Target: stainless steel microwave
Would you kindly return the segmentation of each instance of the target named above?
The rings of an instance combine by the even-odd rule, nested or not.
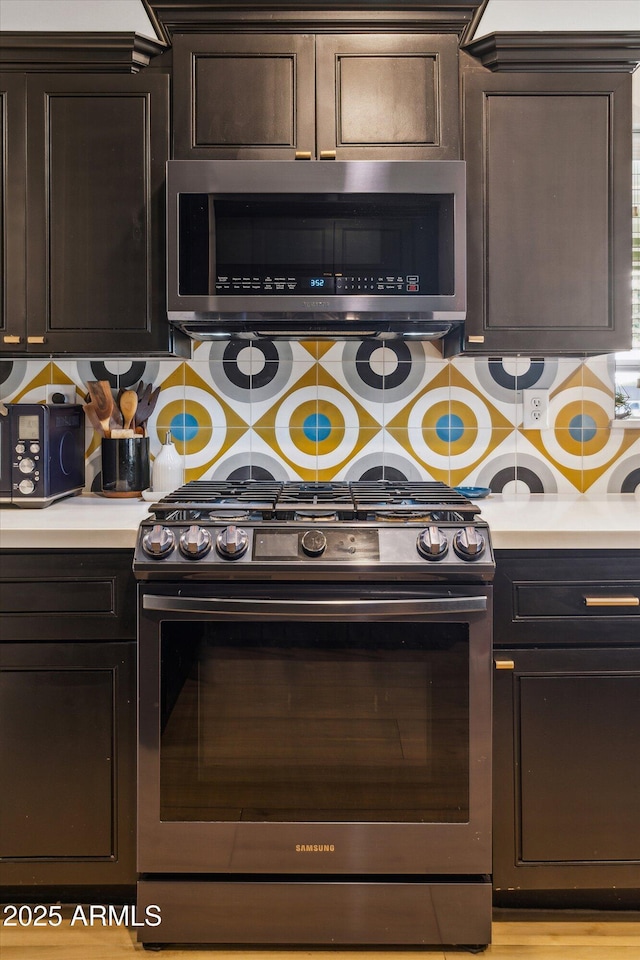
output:
[[[295,339],[397,338],[442,339],[445,356],[461,350],[466,304],[466,256],[465,165],[463,161],[226,161],[169,161],[167,171],[167,287],[169,320],[194,339],[269,337]]]

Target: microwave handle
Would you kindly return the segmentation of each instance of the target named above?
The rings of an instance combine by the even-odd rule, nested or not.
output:
[[[345,618],[358,619],[371,619],[434,615],[484,612],[487,608],[487,596],[422,598],[390,600],[294,600],[207,598],[171,597],[144,595],[142,602],[143,609],[168,613],[217,614],[248,619],[258,618],[285,619],[325,618],[336,620]]]

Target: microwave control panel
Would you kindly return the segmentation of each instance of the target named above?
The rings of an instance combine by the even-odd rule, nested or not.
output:
[[[362,294],[372,295],[401,294],[420,294],[420,278],[419,274],[403,275],[379,275],[356,275],[276,276],[245,276],[217,275],[216,292],[223,295],[254,291],[261,293],[284,295],[319,293],[327,295]]]

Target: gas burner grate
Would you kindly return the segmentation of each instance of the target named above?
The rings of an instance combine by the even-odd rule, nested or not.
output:
[[[359,516],[373,514],[378,521],[400,520],[417,522],[421,519],[437,521],[471,519],[480,513],[480,509],[463,495],[440,481],[359,481],[352,484],[353,498]]]
[[[234,514],[248,520],[249,516],[257,520],[272,515],[282,487],[282,481],[224,481],[190,481],[166,496],[149,509],[158,519],[187,521],[212,518],[214,514],[224,515],[227,519]]]
[[[229,503],[233,504],[258,500],[276,502],[280,494],[283,484],[278,481],[205,481],[195,480],[185,484],[162,499],[159,503],[174,504],[197,503],[210,506],[214,504],[219,505]]]
[[[470,501],[456,490],[439,481],[358,481],[351,484],[355,504],[396,505],[402,507],[406,506],[443,504],[452,507],[469,504]]]
[[[345,503],[353,505],[351,486],[348,482],[339,481],[323,483],[319,482],[304,482],[288,481],[283,484],[278,503],[289,503],[319,505],[324,504],[338,504]]]
[[[326,482],[248,480],[190,481],[149,508],[160,519],[198,519],[223,515],[229,510],[258,519],[296,520],[296,511],[335,512],[335,520],[369,519],[375,516],[408,519],[412,513],[423,515],[428,511],[434,519],[446,519],[448,515],[472,517],[481,511],[464,496],[440,481],[347,481]]]

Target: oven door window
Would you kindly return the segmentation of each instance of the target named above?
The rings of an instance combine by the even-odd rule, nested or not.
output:
[[[161,638],[161,820],[170,821],[467,822],[469,817],[469,626],[463,623],[232,623],[209,621],[163,622]]]

